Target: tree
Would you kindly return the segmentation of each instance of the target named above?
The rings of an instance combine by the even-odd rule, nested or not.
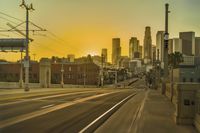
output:
[[[173,81],[173,69],[178,68],[179,65],[182,61],[183,63],[183,57],[181,53],[179,52],[174,52],[176,53],[172,53],[168,55],[168,63],[170,67],[171,71],[171,79],[170,77],[171,81],[171,102],[173,99],[174,92]]]

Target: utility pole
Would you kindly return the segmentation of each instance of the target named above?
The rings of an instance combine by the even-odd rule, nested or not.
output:
[[[61,72],[61,86],[63,89],[64,85],[64,58],[62,59]]]
[[[85,89],[86,81],[86,62],[84,62],[84,68],[83,81],[84,87]]]
[[[104,77],[103,70],[104,56],[105,55],[101,54],[101,87],[103,87],[104,83]]]
[[[115,85],[117,89],[117,78],[118,74],[117,76],[117,70],[115,70]]]
[[[30,10],[34,10],[32,3],[30,5],[26,4],[24,0],[22,0],[22,4],[19,6],[26,9],[26,52],[24,64],[25,70],[25,86],[24,90],[27,91],[29,91],[29,60],[30,62],[29,53],[29,12]]]
[[[23,54],[22,55],[23,51],[20,51],[21,53],[20,67],[20,76],[19,87],[22,88],[23,86],[23,60],[22,62]]]
[[[169,10],[169,4],[167,4],[169,3],[165,4],[165,27],[164,42],[164,75],[162,83],[162,94],[165,94],[166,88],[166,84],[168,76],[168,42],[169,38],[168,27],[168,14],[170,13]]]

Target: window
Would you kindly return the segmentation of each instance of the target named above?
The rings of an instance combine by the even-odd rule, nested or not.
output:
[[[69,68],[69,71],[71,71],[71,65]]]
[[[200,78],[198,78],[198,82],[200,83]]]
[[[190,78],[190,82],[193,82],[193,78]]]
[[[182,81],[185,82],[186,82],[186,79],[184,77]]]

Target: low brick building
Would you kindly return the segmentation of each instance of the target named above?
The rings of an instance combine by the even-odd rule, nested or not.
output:
[[[96,64],[92,63],[67,63],[62,65],[64,70],[63,76],[64,84],[68,84],[83,85],[85,80],[85,85],[96,85],[98,84],[99,68]],[[52,64],[51,67],[51,83],[54,84],[59,84],[61,81],[61,72],[62,64]]]
[[[4,62],[6,63],[1,63],[0,66],[0,82],[18,82],[20,79],[20,74],[21,64],[19,63],[12,63]],[[29,82],[32,83],[39,83],[39,63],[35,62],[34,63],[30,63],[29,74]],[[23,79],[25,74],[23,73]],[[24,72],[24,68],[23,71]]]
[[[84,83],[85,81],[85,85],[96,85],[98,84],[99,70],[100,69],[99,66],[98,66],[92,62],[87,62],[89,63],[65,63],[63,64],[64,72],[64,83],[67,84],[80,85],[84,85]],[[0,82],[19,82],[20,78],[20,70],[21,64],[19,63],[10,63],[6,62],[0,64]],[[29,82],[32,83],[39,83],[40,81],[40,63],[36,62],[32,62],[31,64],[30,62],[29,75]],[[61,82],[61,70],[62,64],[60,63],[52,63],[51,66],[51,72],[50,76],[51,80],[51,84],[60,84]],[[24,74],[23,72],[23,76],[24,78]]]

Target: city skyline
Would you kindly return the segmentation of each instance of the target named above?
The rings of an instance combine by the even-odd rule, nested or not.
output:
[[[164,3],[168,2],[170,5],[170,28],[169,26],[170,38],[178,37],[179,32],[190,31],[194,31],[197,37],[200,36],[200,27],[197,25],[200,20],[197,16],[199,9],[200,1],[196,0],[192,2],[188,2],[185,0],[181,1],[173,1],[169,0],[165,1],[155,1],[156,4],[151,5],[153,8],[149,6],[149,1],[145,0],[141,1],[137,0],[115,1],[100,1],[94,2],[90,0],[86,2],[76,1],[59,1],[59,3],[52,0],[47,3],[43,1],[34,1],[29,0],[28,3],[32,2],[34,7],[36,10],[30,13],[30,19],[35,23],[45,28],[64,40],[63,42],[48,33],[45,33],[49,38],[41,36],[33,36],[36,42],[30,43],[31,56],[36,53],[36,60],[42,57],[50,57],[54,55],[60,57],[67,56],[67,54],[74,54],[78,57],[90,54],[96,54],[100,55],[102,48],[108,48],[108,61],[111,61],[112,48],[112,38],[119,37],[121,41],[122,55],[128,55],[129,43],[129,39],[134,36],[142,43],[139,45],[143,45],[144,29],[146,26],[150,26],[152,31],[152,39],[153,45],[156,45],[156,31],[164,29]],[[1,9],[0,11],[20,19],[24,20],[24,10],[18,7],[21,1],[2,0],[0,5]],[[16,60],[20,59],[20,54],[12,54],[10,53],[2,54],[2,52],[0,57],[9,60]],[[6,20],[1,19],[0,28],[8,28],[6,25]],[[10,37],[18,37],[14,34],[11,34]],[[51,19],[53,15],[56,19]],[[17,20],[11,19],[13,21],[18,22]],[[0,17],[6,17],[0,14]],[[53,12],[52,9],[56,9]]]

